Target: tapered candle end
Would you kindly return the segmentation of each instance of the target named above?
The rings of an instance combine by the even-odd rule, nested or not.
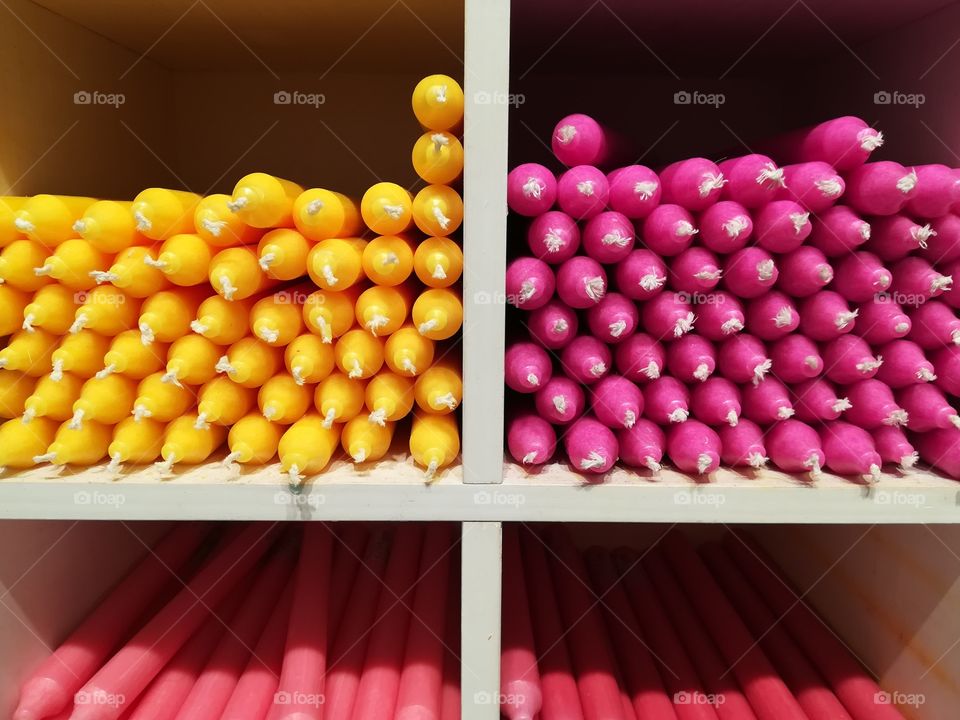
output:
[[[62,713],[72,701],[60,684],[50,678],[38,677],[25,682],[21,690],[19,704],[12,716],[13,720],[39,720]]]

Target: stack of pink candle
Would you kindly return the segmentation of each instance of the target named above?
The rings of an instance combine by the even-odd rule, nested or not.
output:
[[[561,527],[540,535],[529,529],[505,526],[501,679],[501,713],[510,720],[648,720],[903,720],[903,716],[829,628],[799,598],[771,560],[750,538],[729,534],[723,543],[695,548],[676,530],[641,555],[626,548],[612,553],[594,547],[581,556]]]
[[[682,160],[655,171],[636,164],[607,171],[615,144],[606,130],[588,115],[571,115],[558,122],[552,138],[555,157],[569,168],[557,175],[540,164],[515,166],[507,181],[511,212],[528,218],[525,241],[506,270],[507,299],[520,332],[507,348],[505,375],[516,409],[508,420],[507,439],[511,456],[526,467],[549,462],[560,439],[571,468],[583,473],[603,475],[617,462],[656,473],[666,461],[685,473],[705,475],[722,465],[759,468],[770,462],[781,471],[819,475],[824,467],[837,474],[876,479],[885,463],[909,469],[918,459],[960,479],[960,418],[954,405],[960,394],[960,294],[951,283],[960,266],[960,173],[943,165],[906,166],[890,161],[867,162],[884,138],[859,118],[841,117],[770,142],[767,155],[751,154],[715,163],[702,157]]]
[[[15,720],[69,719],[80,720],[287,720],[422,718],[457,720],[460,716],[459,666],[450,649],[458,646],[459,626],[452,526],[411,524],[368,532],[362,525],[344,524],[336,532],[320,522],[280,529],[275,525],[242,522],[217,533],[206,525],[179,524],[111,591],[70,637],[24,681]]]

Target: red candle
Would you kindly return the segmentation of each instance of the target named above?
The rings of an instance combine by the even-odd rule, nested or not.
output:
[[[576,682],[571,667],[571,663],[565,639],[565,631],[559,610],[557,597],[551,577],[543,542],[540,538],[527,530],[522,528],[523,540],[521,544],[536,647],[539,654],[539,668],[542,696],[542,718],[549,720],[584,720]]]
[[[806,715],[741,620],[687,540],[678,532],[670,532],[662,542],[666,557],[721,653],[729,664],[759,720],[807,720]]]
[[[230,541],[222,545],[189,583],[90,679],[81,690],[91,696],[122,696],[131,704],[163,667],[196,631],[209,614],[211,607],[216,607],[258,561],[270,546],[277,533],[277,527],[252,522]],[[89,704],[75,707],[72,720],[113,720],[119,716],[122,708],[104,704]]]
[[[636,616],[660,670],[660,674],[673,700],[675,713],[680,720],[717,720],[717,715],[711,705],[683,701],[707,694],[704,688],[649,580],[640,566],[640,557],[631,551],[621,550],[615,553],[617,564],[623,576],[623,583]]]
[[[610,557],[604,550],[592,549],[587,552],[585,557],[595,592],[602,600],[606,615],[608,632],[613,642],[627,692],[636,716],[645,720],[676,720],[673,704],[666,692],[648,648],[645,644],[642,630],[621,584]]]
[[[230,625],[229,632],[225,633],[181,707],[177,716],[178,720],[219,720],[236,686],[239,677],[276,603],[276,589],[284,586],[289,578],[294,559],[291,552],[277,551],[260,572],[246,594],[243,604]]]
[[[502,714],[513,720],[531,720],[541,711],[542,697],[538,665],[530,616],[531,608],[528,597],[520,550],[518,530],[514,524],[503,525],[502,572],[502,606],[500,700]]]
[[[329,629],[328,641],[332,647],[337,629],[340,625],[348,601],[355,600],[353,596],[353,585],[356,577],[360,559],[363,555],[367,537],[367,533],[363,525],[358,523],[346,523],[335,539],[330,579],[329,616]]]
[[[376,616],[380,619],[371,632],[362,674],[352,714],[353,720],[393,720],[402,668],[405,642],[411,616],[405,604],[411,601],[410,595],[418,579],[418,563],[423,532],[418,524],[404,523],[396,531],[393,549],[387,569],[384,590],[380,595]]]
[[[293,595],[294,577],[290,576],[280,598],[255,646],[253,653],[239,679],[221,716],[221,720],[263,720],[273,704],[281,671],[288,624]]]
[[[725,551],[719,545],[711,544],[700,548],[703,559],[743,619],[782,675],[810,720],[851,720],[850,716],[817,671],[736,566]]]
[[[447,594],[451,547],[451,526],[445,523],[433,523],[428,525],[425,533],[420,564],[421,573],[412,607],[412,617],[408,635],[402,674],[400,680],[395,716],[396,720],[440,720],[440,705],[443,676],[444,645],[441,639],[444,632],[448,601]]]
[[[662,553],[657,549],[653,549],[644,557],[643,565],[690,658],[709,693],[706,697],[695,699],[713,705],[720,720],[756,720],[756,716],[730,670],[729,664],[724,662],[712,641],[706,629],[665,562]]]
[[[309,522],[304,525],[299,558],[295,574],[294,593],[288,628],[285,652],[276,700],[271,715],[274,719],[296,718],[300,720],[320,720],[323,714],[324,686],[327,664],[328,597],[332,555],[332,536],[325,523]]]
[[[18,706],[14,714],[15,720],[39,720],[62,712],[72,705],[74,695],[110,655],[142,615],[151,602],[197,548],[209,527],[195,522],[179,524],[152,549],[148,554],[125,578],[120,581],[54,653],[45,660],[23,685]]]
[[[370,631],[376,620],[375,615],[388,557],[390,553],[390,532],[380,531],[371,536],[351,591],[351,602],[346,608],[342,622],[336,630],[335,639],[330,655],[330,670],[326,679],[324,714],[326,720],[350,720],[362,672]]]
[[[552,532],[549,545],[554,551],[552,567],[556,590],[570,645],[584,717],[588,720],[621,720],[623,716],[622,700],[616,677],[615,663],[596,601],[589,589],[586,571],[582,559],[569,538],[562,532]]]
[[[782,573],[769,555],[749,539],[731,535],[725,538],[725,545],[752,586],[756,588],[776,616],[781,618],[789,633],[831,686],[846,709],[857,720],[903,720],[903,716],[894,705],[879,704],[874,700],[881,689],[820,618],[815,615],[798,594],[783,578]]]
[[[460,596],[460,585],[461,581],[459,553],[454,552],[451,561],[447,594],[448,605],[445,638],[443,685],[441,696],[440,720],[461,720],[460,662],[460,633],[461,629]]]

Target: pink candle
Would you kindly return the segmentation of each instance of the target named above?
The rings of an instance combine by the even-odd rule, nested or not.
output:
[[[606,211],[592,217],[586,224],[583,230],[583,249],[586,254],[603,264],[612,264],[621,261],[632,251],[635,241],[635,231],[632,223],[625,215],[612,211]]]
[[[607,177],[610,190],[609,204],[612,209],[634,219],[645,218],[660,203],[661,191],[659,178],[654,171],[644,166],[632,165],[612,171]]]
[[[449,574],[449,586],[446,593],[448,607],[447,614],[447,622],[444,637],[445,650],[444,655],[443,682],[440,706],[440,720],[461,720],[460,663],[460,631],[461,627],[460,600],[460,589],[461,573],[458,553],[454,553]]]
[[[580,230],[575,220],[565,213],[558,211],[550,211],[536,217],[531,223],[527,232],[527,241],[531,251],[538,258],[552,264],[556,264],[562,262],[575,254],[580,244]]]
[[[198,546],[209,528],[204,524],[184,523],[178,525],[123,579],[109,593],[98,606],[60,646],[56,651],[45,660],[23,685],[18,707],[14,713],[15,720],[37,720],[63,712],[73,701],[74,694],[99,668],[170,579],[172,572],[181,568]]]
[[[542,696],[530,614],[534,609],[528,601],[526,579],[522,564],[517,525],[511,524],[503,526],[503,564],[501,666],[500,690],[501,696],[501,713],[511,720],[533,720],[542,709]]]
[[[590,116],[578,113],[563,117],[555,126],[551,139],[552,150],[559,161],[569,167],[580,165],[602,165],[609,161],[611,154],[613,141],[608,131]]]
[[[625,340],[634,333],[639,322],[639,313],[635,303],[622,294],[612,292],[606,294],[599,303],[587,309],[586,315],[590,332],[605,343],[615,344]]]
[[[412,602],[413,619],[410,625],[402,674],[400,679],[395,718],[399,720],[440,720],[445,646],[441,639],[445,629],[446,613],[453,611],[448,606],[447,590],[450,570],[451,525],[444,523],[427,524],[422,552],[421,573]]]
[[[535,397],[535,404],[538,414],[553,424],[564,425],[568,424],[583,414],[585,407],[585,399],[583,390],[580,384],[563,376],[557,376],[552,378],[537,391]]]
[[[758,154],[751,154],[745,156],[729,159],[719,163],[719,169],[728,181],[721,190],[721,197],[735,201],[749,208],[759,208],[771,202],[778,189],[784,187],[783,171],[779,169],[770,157]]]
[[[351,592],[351,601],[346,607],[342,623],[337,627],[330,655],[330,669],[326,680],[324,714],[325,720],[350,720],[360,681],[370,630],[375,621],[375,613],[390,550],[390,535],[385,530],[374,534],[368,543]]]
[[[777,198],[794,200],[812,212],[822,212],[837,202],[844,193],[845,189],[844,181],[829,164],[814,161],[784,166],[786,186],[778,190]]]
[[[405,598],[417,583],[420,552],[423,536],[422,529],[416,525],[405,523],[398,528],[385,580],[384,592],[380,593],[379,605],[375,617],[380,619],[370,632],[366,656],[352,714],[353,720],[393,720],[395,712],[403,665],[404,647],[410,622],[410,614],[406,604],[397,602],[396,598]]]
[[[646,249],[637,249],[616,266],[615,273],[616,287],[621,293],[634,300],[645,300],[662,291],[667,279],[667,270],[664,261],[658,254]]]
[[[754,231],[754,224],[747,209],[737,202],[726,200],[710,206],[700,215],[698,221],[700,236],[703,243],[709,249],[719,253],[728,253],[744,248]]]
[[[230,632],[225,633],[183,703],[177,715],[178,720],[218,720],[230,699],[250,654],[250,648],[254,647],[276,603],[276,588],[285,586],[293,565],[293,555],[286,552],[277,552],[260,572],[246,595],[243,604],[230,624]]]
[[[558,349],[563,347],[577,335],[578,325],[578,317],[575,311],[558,299],[553,299],[542,307],[530,312],[526,320],[526,324],[530,332],[531,337],[545,347],[551,349]]]
[[[792,251],[799,247],[811,233],[810,213],[797,203],[791,200],[780,200],[769,203],[756,211],[754,219],[756,239],[758,245],[771,252],[783,253]]]
[[[329,529],[322,523],[305,523],[296,574],[293,598],[282,670],[277,693],[278,701],[271,716],[277,720],[292,718],[299,720],[319,720],[322,716],[324,697],[324,683],[327,665],[328,599],[332,551],[332,539]]]
[[[580,219],[588,219],[603,211],[607,205],[609,194],[609,188],[606,177],[600,170],[590,165],[578,165],[567,170],[557,181],[557,202],[562,210],[573,217]]]
[[[512,211],[525,216],[535,216],[540,215],[550,210],[557,198],[557,182],[553,174],[544,166],[534,163],[528,163],[517,166],[508,174],[507,197],[509,207]]]
[[[88,681],[81,690],[91,696],[123,696],[128,704],[134,701],[163,667],[195,632],[208,616],[210,607],[215,607],[259,560],[272,543],[279,530],[274,526],[251,523],[232,539],[225,543],[183,589]],[[121,707],[91,704],[76,707],[71,720],[113,720],[121,715]]]
[[[332,634],[328,636],[328,642],[331,647],[335,639],[334,635],[339,627],[348,603],[352,600],[352,589],[368,539],[368,535],[363,524],[357,523],[344,523],[335,539],[331,569],[330,586],[334,591],[329,598],[329,626]]]
[[[703,210],[719,200],[721,189],[728,181],[715,163],[705,158],[691,158],[670,164],[659,173],[663,189],[663,202],[674,203],[693,211]]]
[[[850,170],[866,162],[872,153],[883,144],[883,134],[871,127],[862,119],[852,116],[844,116],[828,120],[813,126],[792,132],[774,140],[770,143],[775,149],[774,154],[791,162],[824,161],[843,171]]]

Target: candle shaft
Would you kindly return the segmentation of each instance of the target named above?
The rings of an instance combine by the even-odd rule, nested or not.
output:
[[[503,527],[503,563],[501,665],[500,691],[501,697],[501,712],[512,720],[532,720],[541,710],[542,698],[536,651],[530,617],[531,607],[528,601],[526,582],[520,551],[518,530],[515,524]]]

